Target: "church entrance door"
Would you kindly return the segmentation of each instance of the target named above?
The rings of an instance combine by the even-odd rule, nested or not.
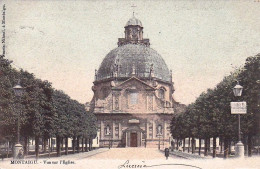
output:
[[[130,147],[137,147],[137,133],[130,133]]]

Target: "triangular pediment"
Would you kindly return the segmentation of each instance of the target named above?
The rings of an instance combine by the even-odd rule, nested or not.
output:
[[[114,87],[114,89],[122,89],[124,88],[133,89],[133,90],[138,88],[139,90],[141,86],[143,88],[146,90],[155,90],[157,89],[152,86],[141,80],[136,77],[135,78],[134,76],[130,78],[121,83]]]

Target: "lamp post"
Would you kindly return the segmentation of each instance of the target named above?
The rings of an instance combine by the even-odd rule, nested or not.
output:
[[[21,158],[21,157],[23,154],[23,148],[21,144],[19,143],[20,139],[20,111],[22,110],[18,110],[17,113],[17,142],[15,146],[14,147],[14,153],[13,158]],[[14,92],[16,97],[20,100],[22,95],[23,95],[24,91],[24,88],[20,85],[20,81],[18,81],[18,84],[13,87]]]
[[[240,120],[240,114],[238,114],[238,143],[236,145],[236,153],[237,157],[243,158],[244,156],[244,146],[242,142],[241,141],[241,135]],[[238,80],[237,83],[235,87],[233,88],[233,92],[236,97],[240,97],[242,94],[243,87],[240,85],[239,84]]]

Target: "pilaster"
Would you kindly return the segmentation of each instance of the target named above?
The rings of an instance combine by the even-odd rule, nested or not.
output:
[[[153,120],[152,124],[153,124],[152,128],[153,126],[153,132],[152,130],[153,134],[153,139],[157,138],[156,137],[156,124],[154,120]]]
[[[113,131],[112,132],[112,137],[114,141],[115,138],[115,132],[116,134],[115,127],[116,129],[115,121],[112,122],[112,127]]]
[[[122,129],[120,121],[119,123],[118,126],[119,124],[118,129],[118,135],[119,139],[122,139]]]
[[[146,138],[149,139],[149,123],[147,119],[146,124]]]
[[[102,119],[100,122],[100,139],[103,139],[104,135],[104,123]]]

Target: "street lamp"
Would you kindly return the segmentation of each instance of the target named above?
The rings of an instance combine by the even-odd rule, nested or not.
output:
[[[243,87],[240,85],[239,84],[238,80],[237,83],[235,87],[233,88],[233,92],[236,97],[239,96],[243,95],[242,94]]]
[[[19,132],[20,126],[20,111],[22,110],[18,110],[17,113],[17,142],[15,146],[14,147],[14,153],[13,157],[16,158],[21,158],[20,155],[22,155],[23,148],[21,144],[19,143],[20,137],[20,130]],[[20,99],[24,92],[24,88],[20,85],[20,81],[19,79],[17,86],[16,84],[13,88],[15,96]]]
[[[238,114],[238,143],[236,145],[236,150],[237,156],[243,158],[244,156],[244,146],[242,142],[241,141],[241,135],[240,120],[240,114]],[[238,80],[237,83],[235,87],[233,88],[233,92],[236,97],[240,97],[242,94],[243,87],[240,85],[239,84]]]

